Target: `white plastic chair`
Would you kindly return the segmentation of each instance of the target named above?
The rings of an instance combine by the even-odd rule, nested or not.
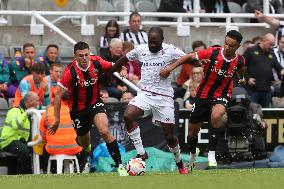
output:
[[[78,160],[76,156],[73,156],[61,154],[59,155],[54,155],[49,157],[48,164],[47,173],[50,174],[51,172],[51,163],[54,159],[56,162],[57,170],[57,174],[62,174],[62,171],[64,167],[64,173],[74,173],[74,162],[75,160],[76,169],[77,173],[80,173],[79,165]]]

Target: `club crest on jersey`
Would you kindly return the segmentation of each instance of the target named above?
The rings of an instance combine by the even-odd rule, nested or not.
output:
[[[95,68],[93,72],[96,74],[98,73],[98,69]]]

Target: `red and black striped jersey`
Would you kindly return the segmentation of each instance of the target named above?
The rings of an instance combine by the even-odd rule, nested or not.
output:
[[[202,98],[213,99],[221,97],[227,98],[227,97],[231,98],[232,94],[233,82],[233,78],[236,77],[237,72],[243,68],[245,64],[245,60],[243,56],[236,54],[235,58],[228,60],[224,57],[223,52],[223,48],[208,48],[210,49],[203,50],[196,52],[197,60],[205,59],[209,59],[211,61],[204,65],[204,77],[197,89],[196,98]]]
[[[112,63],[104,60],[101,57],[92,55],[90,58],[90,62],[89,66],[85,70],[79,67],[78,66],[76,60],[73,60],[65,69],[62,78],[58,84],[60,86],[64,89],[68,91],[69,96],[68,103],[70,110],[74,111],[78,111],[83,110],[90,107],[96,103],[98,98],[100,98],[99,85],[98,81],[99,81],[104,70],[108,70],[112,67]]]

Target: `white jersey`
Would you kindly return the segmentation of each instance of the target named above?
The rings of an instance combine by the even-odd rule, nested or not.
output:
[[[141,64],[141,78],[139,83],[142,91],[146,91],[167,96],[173,97],[173,89],[171,83],[172,75],[166,78],[160,78],[159,74],[162,69],[171,64],[176,60],[185,55],[183,51],[170,44],[162,43],[162,49],[157,53],[152,53],[149,51],[148,44],[139,45],[131,51],[126,54],[127,58],[130,60],[138,60]]]

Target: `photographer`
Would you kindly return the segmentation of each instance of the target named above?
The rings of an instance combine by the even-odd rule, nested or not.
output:
[[[216,158],[218,162],[227,163],[234,161],[252,161],[258,159],[262,159],[266,157],[265,145],[264,136],[264,132],[267,127],[267,125],[262,118],[263,116],[262,109],[261,105],[254,103],[250,101],[246,89],[239,87],[234,87],[232,93],[232,99],[229,103],[226,116],[224,118],[225,129],[223,137],[218,139],[216,145]]]

